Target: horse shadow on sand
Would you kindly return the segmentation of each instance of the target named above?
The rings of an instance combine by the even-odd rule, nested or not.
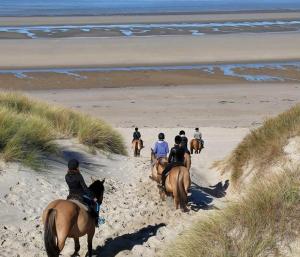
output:
[[[99,256],[113,257],[119,253],[120,252],[126,250],[132,250],[132,248],[136,245],[141,245],[147,241],[150,237],[155,236],[159,228],[166,226],[166,224],[162,223],[155,225],[150,225],[139,230],[133,233],[130,233],[119,236],[114,238],[110,238],[106,240],[104,246],[98,246],[94,252],[94,256],[101,257]]]
[[[200,186],[196,183],[192,182],[190,189],[191,196],[189,198],[189,203],[188,203],[192,211],[197,211],[201,209],[207,210],[210,209],[216,209],[216,208],[212,203],[214,198],[221,198],[225,196],[226,195],[226,191],[229,185],[229,181],[227,179],[223,185],[222,181],[213,186],[205,187]]]

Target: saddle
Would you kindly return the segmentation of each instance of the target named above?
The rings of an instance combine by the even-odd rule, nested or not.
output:
[[[89,207],[86,205],[82,203],[78,200],[74,199],[68,199],[68,201],[70,201],[76,204],[80,209],[84,209],[85,211],[89,212]]]

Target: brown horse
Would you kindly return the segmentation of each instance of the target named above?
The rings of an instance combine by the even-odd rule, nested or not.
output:
[[[173,196],[175,207],[177,210],[180,207],[182,210],[187,211],[187,201],[188,203],[187,197],[188,191],[190,187],[191,183],[190,174],[187,168],[183,166],[176,166],[178,167],[173,167],[169,173],[166,179],[165,185],[167,193],[172,194]],[[160,193],[162,193],[162,197],[164,198],[165,197],[165,193],[164,191]]]
[[[140,156],[140,152],[142,148],[142,141],[140,139],[136,139],[132,141],[132,148],[134,152],[134,157],[138,157]]]
[[[200,143],[200,141],[194,138],[194,139],[191,140],[190,145],[191,153],[192,155],[194,150],[195,152],[195,154],[200,154],[201,151],[203,147],[202,148],[202,143]]]
[[[191,158],[190,154],[186,153],[185,152],[184,159],[184,166],[188,169],[186,170],[190,171],[191,165]]]
[[[87,234],[88,248],[88,256],[92,257],[92,242],[95,231],[95,217],[93,217],[88,212],[85,205],[72,200],[67,200],[59,199],[51,202],[45,209],[42,217],[44,225],[44,238],[45,246],[48,257],[58,257],[64,247],[66,239],[69,237],[74,239],[75,247],[75,251],[73,256],[77,256],[80,249],[79,238]],[[97,198],[97,202],[101,204],[103,199],[104,187],[104,180],[102,181],[97,180],[91,184],[89,188]]]
[[[152,165],[152,176],[151,174],[150,178],[158,182],[162,181],[161,180],[161,176],[163,171],[166,167],[168,163],[168,162],[167,158],[161,158],[153,160]]]

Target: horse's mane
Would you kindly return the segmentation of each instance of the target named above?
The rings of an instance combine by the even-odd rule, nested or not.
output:
[[[96,196],[100,196],[104,191],[104,187],[103,182],[99,181],[101,180],[97,180],[93,182],[89,187],[89,188]]]

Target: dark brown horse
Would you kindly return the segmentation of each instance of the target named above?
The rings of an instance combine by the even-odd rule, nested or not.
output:
[[[202,144],[197,138],[196,140],[195,138],[191,140],[190,145],[191,153],[192,155],[194,150],[195,152],[195,154],[200,154],[201,151],[203,147],[202,148]]]
[[[95,231],[95,218],[89,213],[84,205],[75,201],[59,199],[51,202],[45,209],[42,217],[44,225],[44,238],[45,246],[48,257],[58,257],[60,253],[63,249],[67,238],[74,238],[75,250],[73,256],[77,256],[80,249],[79,238],[87,234],[88,248],[88,256],[92,257],[92,242]],[[91,184],[89,188],[97,198],[97,202],[101,204],[103,199],[104,187],[104,180],[102,181],[97,180]]]
[[[134,153],[134,157],[138,157],[140,156],[140,152],[142,148],[142,141],[140,139],[136,139],[132,141],[132,146]]]

